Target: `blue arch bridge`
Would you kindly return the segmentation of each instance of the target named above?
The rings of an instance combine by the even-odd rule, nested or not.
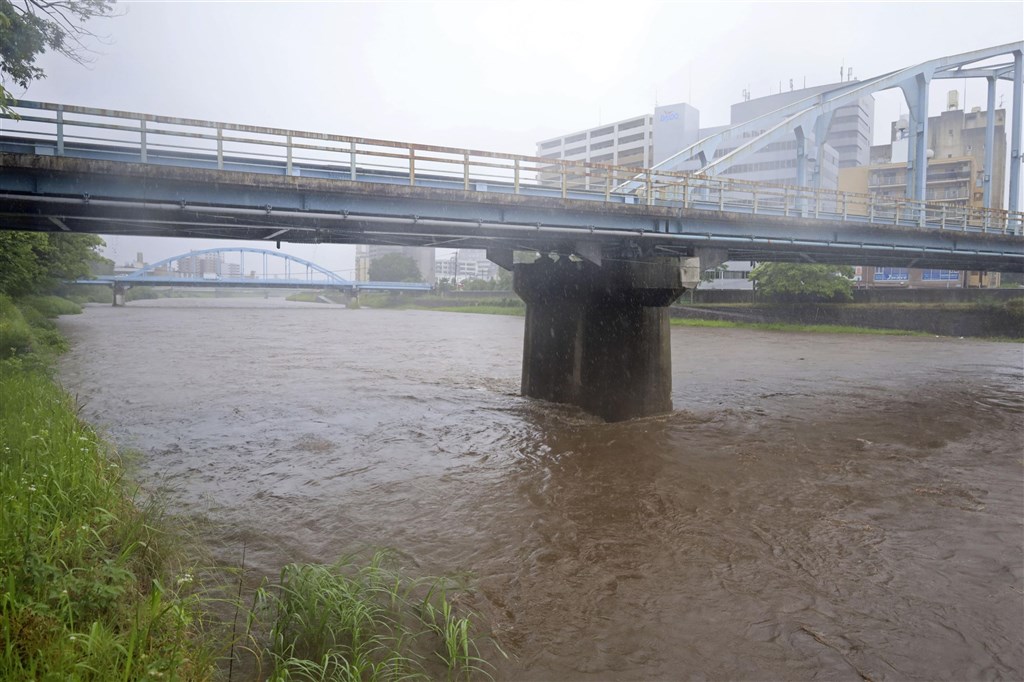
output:
[[[328,290],[344,292],[354,299],[362,291],[415,292],[431,291],[431,285],[422,283],[358,281],[348,280],[313,262],[281,252],[247,247],[221,247],[191,251],[145,266],[130,274],[97,277],[89,280],[79,280],[78,284],[101,284],[113,286],[113,305],[124,305],[124,294],[129,288],[146,286],[167,287],[193,287]],[[224,255],[238,255],[239,262],[224,263]],[[279,272],[271,272],[270,263],[278,262]],[[246,268],[246,255],[250,269]]]
[[[486,249],[491,260],[514,272],[514,288],[527,304],[522,379],[523,395],[573,404],[613,421],[671,410],[668,307],[703,271],[727,259],[1024,272],[1024,215],[1019,211],[1023,42],[930,60],[870,79],[842,84],[706,138],[652,168],[645,169],[274,128],[28,101],[17,101],[0,134],[0,216],[6,229],[256,240],[268,242],[377,244]],[[992,112],[997,81],[1013,81],[1008,211],[991,206],[992,158],[984,159],[985,208],[925,201],[928,91],[932,80],[985,78]],[[901,89],[911,117],[906,200],[823,189],[804,139],[824,140],[835,109],[879,90]],[[728,179],[718,173],[782,139],[795,139],[797,177],[809,186],[770,186]],[[515,251],[541,252],[536,263],[514,263]],[[986,149],[991,150],[993,116],[988,116]]]

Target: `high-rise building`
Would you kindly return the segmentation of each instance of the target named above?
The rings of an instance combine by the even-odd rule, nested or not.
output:
[[[686,103],[657,106],[654,112],[540,141],[537,145],[537,155],[543,158],[596,163],[642,168],[658,164],[701,139],[775,111],[791,103],[826,92],[841,85],[837,83],[808,88],[796,89],[756,99],[746,99],[731,106],[729,124],[700,128],[700,111]],[[868,95],[853,103],[839,108],[833,115],[820,160],[817,155],[813,132],[806,135],[806,147],[814,160],[808,166],[807,183],[813,182],[815,167],[821,174],[821,188],[838,189],[839,169],[868,163],[873,133],[874,113],[874,98]],[[797,185],[796,136],[792,139],[774,142],[719,172],[721,176],[754,182],[783,185]],[[724,270],[718,270],[714,280],[702,284],[702,288],[751,288],[751,283],[745,278],[752,266],[749,262],[726,262]],[[721,158],[752,138],[749,133],[744,137],[723,141],[714,157]],[[607,182],[576,175],[567,177],[571,187],[593,188],[594,182]],[[539,180],[553,184],[562,180],[558,175],[542,172]],[[681,170],[696,171],[700,165],[695,161],[682,165]],[[765,130],[783,119],[779,117],[765,120]]]
[[[177,270],[180,275],[186,277],[202,277],[208,275],[217,275],[228,274],[225,269],[224,254],[220,252],[204,253],[192,253],[177,260]]]
[[[447,258],[440,258],[435,261],[435,278],[440,279],[450,279],[454,277],[459,282],[471,279],[478,279],[490,281],[497,278],[499,267],[487,259],[486,250],[470,249],[460,249]]]
[[[688,104],[681,103],[656,107],[654,112],[541,141],[537,145],[537,155],[543,158],[598,163],[640,168],[654,166],[703,138],[776,111],[785,105],[835,89],[841,84],[829,84],[745,100],[731,106],[729,124],[720,126],[700,128],[700,111]],[[839,108],[833,115],[823,149],[823,158],[814,160],[822,175],[821,186],[830,190],[838,187],[838,169],[868,164],[874,121],[874,98],[868,95],[854,103]],[[720,175],[756,182],[795,185],[797,180],[796,140],[774,142],[747,158],[720,171]],[[716,152],[715,157],[721,158],[752,138],[748,136],[725,141]],[[815,148],[813,133],[807,133],[807,149]],[[765,120],[765,129],[783,119],[779,117]],[[683,170],[697,170],[699,164],[692,162]],[[555,179],[542,173],[542,181]],[[814,176],[808,172],[808,183]]]

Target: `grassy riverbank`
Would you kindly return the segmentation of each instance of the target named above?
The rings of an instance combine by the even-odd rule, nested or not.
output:
[[[525,307],[521,306],[469,305],[471,306],[452,306],[430,307],[423,307],[418,309],[451,312],[462,312],[492,315],[517,316],[521,317],[525,316]]]
[[[688,319],[675,318],[671,320],[671,326],[707,328],[727,328],[750,329],[764,331],[798,333],[821,333],[844,334],[907,336],[931,336],[927,333],[906,330],[892,329],[883,329],[837,325],[815,324],[815,325],[780,323],[737,322],[718,320]]]
[[[158,512],[136,504],[119,462],[91,429],[77,418],[74,401],[52,382],[48,371],[54,355],[66,345],[46,316],[77,311],[77,306],[51,297],[25,299],[17,304],[0,296],[0,342],[5,358],[0,361],[0,519],[0,579],[5,589],[0,601],[0,679],[49,679],[94,680],[159,678],[204,679],[212,676],[214,651],[200,641],[202,623],[188,572],[181,570],[180,558],[160,524]]]
[[[237,572],[199,570],[187,554],[182,525],[141,500],[113,449],[77,417],[76,402],[52,381],[53,362],[67,344],[49,317],[81,311],[75,304],[53,297],[31,297],[16,302],[0,294],[0,583],[0,680],[186,680],[231,679],[234,660],[247,672],[272,679],[465,679],[488,668],[479,655],[470,618],[446,596],[457,587],[445,579],[408,577],[383,553],[330,565],[294,564],[284,567],[277,581],[266,580],[255,595],[243,596]]]
[[[902,330],[882,329],[834,325],[812,325],[777,323],[752,323],[714,320],[684,319],[675,318],[671,320],[672,326],[691,327],[751,329],[764,331],[880,335],[896,335],[903,336],[911,335],[927,336],[927,333]],[[525,307],[477,305],[466,306],[424,307],[419,309],[427,310],[496,315],[525,316]]]

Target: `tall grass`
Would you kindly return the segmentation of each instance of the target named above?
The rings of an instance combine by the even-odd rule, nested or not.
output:
[[[447,594],[454,584],[441,578],[408,578],[394,566],[390,554],[378,551],[364,564],[355,557],[346,558],[333,565],[291,564],[282,569],[278,584],[259,588],[247,627],[261,664],[267,667],[269,680],[328,680],[468,679],[475,674],[489,677],[488,665],[481,657],[472,635],[470,615],[459,615]]]
[[[51,381],[48,372],[53,353],[64,348],[64,341],[47,317],[81,310],[54,297],[29,297],[16,303],[0,295],[0,339],[6,358],[0,361],[0,586],[0,680],[72,680],[205,679],[212,673],[213,650],[194,643],[200,623],[190,580],[172,578],[178,570],[166,536],[157,523],[158,512],[137,506],[120,467],[94,432],[78,419],[72,399]]]
[[[27,353],[32,350],[34,339],[31,327],[21,311],[7,295],[0,294],[0,359]]]
[[[241,608],[241,600],[223,596],[223,574],[200,572],[185,561],[179,543],[180,528],[169,533],[157,507],[141,503],[110,448],[78,417],[75,403],[50,378],[53,355],[64,347],[62,338],[43,312],[65,309],[51,301],[17,302],[0,295],[0,336],[10,349],[0,367],[0,680],[207,680],[230,655],[230,622],[209,623],[205,614],[218,608]],[[377,553],[364,567],[352,557],[335,565],[293,564],[282,569],[279,584],[263,584],[248,610],[244,643],[271,680],[331,680],[464,679],[487,670],[472,638],[469,616],[459,615],[448,595],[454,584],[440,579],[414,579],[403,576],[384,553]]]
[[[206,678],[212,660],[191,642],[199,625],[185,580],[169,586],[163,582],[173,568],[152,511],[140,510],[134,503],[117,462],[107,456],[96,435],[76,418],[73,402],[40,371],[23,368],[17,357],[0,362],[0,483],[0,582],[5,587],[0,602],[0,679],[61,679],[104,680],[167,676],[179,679]]]
[[[70,300],[56,296],[48,295],[34,295],[22,297],[18,302],[24,310],[25,307],[33,308],[47,318],[55,318],[60,315],[75,314],[80,314],[82,310],[81,306]]]
[[[422,309],[449,312],[459,312],[494,315],[515,316],[525,316],[525,305],[489,305],[479,304],[477,305],[453,306],[430,307]]]

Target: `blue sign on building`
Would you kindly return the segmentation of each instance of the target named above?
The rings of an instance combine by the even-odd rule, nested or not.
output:
[[[959,281],[959,272],[952,270],[928,269],[923,271],[922,278],[923,281]]]
[[[872,281],[879,282],[905,282],[909,280],[909,272],[907,268],[899,268],[884,267],[875,269]]]

